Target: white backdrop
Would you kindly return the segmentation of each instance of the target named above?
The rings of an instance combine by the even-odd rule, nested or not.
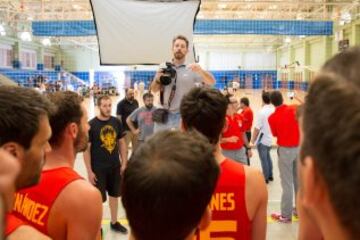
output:
[[[100,57],[101,64],[108,65],[156,64],[172,59],[171,49],[173,37],[180,34],[185,36],[190,40],[189,50],[191,50],[187,57],[187,62],[194,62],[194,57],[192,40],[194,19],[201,0],[163,2],[155,1],[123,0],[91,0],[96,24],[99,43]]]

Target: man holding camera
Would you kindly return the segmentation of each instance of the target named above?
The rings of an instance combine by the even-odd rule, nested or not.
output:
[[[166,68],[160,68],[157,72],[151,85],[151,91],[156,92],[160,91],[160,98],[161,104],[164,108],[162,113],[166,112],[166,116],[161,116],[161,121],[154,119],[155,123],[154,132],[167,129],[175,129],[179,128],[180,118],[180,114],[179,110],[181,101],[184,95],[188,93],[195,86],[200,83],[211,85],[215,83],[214,77],[208,72],[204,70],[196,63],[185,65],[185,60],[186,56],[189,51],[189,42],[187,38],[181,35],[177,35],[173,40],[172,46],[173,56],[172,62],[167,64]]]

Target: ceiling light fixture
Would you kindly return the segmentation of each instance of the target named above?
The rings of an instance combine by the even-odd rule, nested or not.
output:
[[[286,37],[284,41],[286,43],[291,43],[291,41],[292,41],[290,37]]]
[[[227,6],[227,4],[223,3],[219,3],[218,6],[220,9],[225,9]]]
[[[26,32],[21,32],[20,35],[20,39],[23,41],[30,42],[32,41],[32,37],[30,33],[31,32],[28,32],[24,31]]]
[[[0,24],[0,36],[6,36],[6,33],[5,28],[3,24]]]
[[[51,40],[49,38],[45,38],[42,40],[42,44],[45,46],[51,46]]]

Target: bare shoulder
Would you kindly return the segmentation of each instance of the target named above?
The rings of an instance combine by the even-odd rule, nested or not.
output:
[[[25,240],[23,239],[30,240],[50,240],[52,239],[43,234],[31,226],[23,225],[18,228],[11,234],[5,239],[10,240]]]
[[[57,207],[62,208],[63,211],[68,212],[72,214],[76,211],[82,211],[88,208],[90,204],[94,206],[102,204],[101,194],[94,186],[85,180],[80,179],[75,181],[74,181],[66,186],[60,194],[55,203]]]
[[[63,201],[65,205],[73,205],[77,203],[84,204],[84,202],[98,201],[102,202],[101,197],[99,190],[87,181],[83,179],[79,179],[79,180],[74,181],[65,187],[64,189],[59,196],[57,200],[59,201]]]
[[[267,197],[267,190],[264,178],[262,172],[257,169],[252,167],[246,166],[244,167],[246,179],[246,188],[249,189],[256,189],[256,191],[253,191],[252,195],[256,198],[260,198],[262,199],[266,197]]]

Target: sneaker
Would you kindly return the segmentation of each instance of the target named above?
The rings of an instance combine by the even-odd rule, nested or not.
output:
[[[298,214],[296,208],[293,208],[292,215],[296,218],[298,218]]]
[[[129,231],[126,228],[117,221],[117,222],[113,224],[114,223],[110,223],[110,227],[112,231],[113,229],[113,231],[123,233],[125,234]]]
[[[290,223],[292,222],[291,218],[284,217],[280,214],[276,213],[272,213],[274,214],[271,214],[271,218],[275,221],[281,223]]]

